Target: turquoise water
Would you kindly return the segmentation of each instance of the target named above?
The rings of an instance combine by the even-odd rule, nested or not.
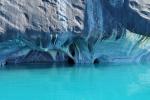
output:
[[[149,100],[150,98],[150,64],[140,64],[142,65],[134,64],[119,64],[117,65],[76,65],[76,67],[67,67],[63,65],[53,65],[52,67],[47,65],[40,65],[36,66],[36,65],[32,66],[33,68],[27,69],[27,65],[21,66],[7,66],[7,69],[4,69],[0,71],[0,100]],[[40,67],[38,69],[34,68],[34,67]],[[30,67],[29,64],[28,67]],[[14,68],[11,67],[16,67]]]

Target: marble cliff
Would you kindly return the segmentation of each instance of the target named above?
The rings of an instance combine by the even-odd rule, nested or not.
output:
[[[150,4],[149,0],[0,0],[0,65],[2,66],[6,64],[35,63],[49,63],[58,62],[81,63],[111,63],[118,62],[116,63],[129,62],[149,62],[150,60]]]

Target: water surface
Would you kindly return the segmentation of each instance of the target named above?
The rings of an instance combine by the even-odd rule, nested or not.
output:
[[[0,71],[0,100],[149,100],[150,98],[150,64],[118,64],[114,65],[77,65],[74,67],[70,67],[67,65],[52,65],[54,66],[48,65],[33,65],[7,66],[7,68]]]

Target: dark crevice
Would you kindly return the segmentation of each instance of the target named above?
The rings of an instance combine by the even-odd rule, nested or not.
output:
[[[99,64],[100,63],[99,59],[95,59],[94,62],[94,64]]]
[[[75,49],[74,51],[75,47],[74,49],[74,44],[71,44],[69,48],[69,51],[74,58],[75,54]]]
[[[26,17],[27,22],[29,22],[29,17],[27,13],[24,13],[25,19]]]
[[[80,5],[72,4],[73,7],[79,9],[79,10],[83,10],[85,9],[79,6]]]
[[[68,57],[67,63],[70,65],[74,65],[75,63],[75,61],[70,57]]]

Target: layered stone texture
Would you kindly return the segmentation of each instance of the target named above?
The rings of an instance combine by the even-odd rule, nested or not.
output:
[[[0,61],[2,66],[6,63],[25,63],[62,62],[81,63],[114,62],[134,62],[149,61],[149,49],[150,23],[150,4],[149,0],[0,0]]]

